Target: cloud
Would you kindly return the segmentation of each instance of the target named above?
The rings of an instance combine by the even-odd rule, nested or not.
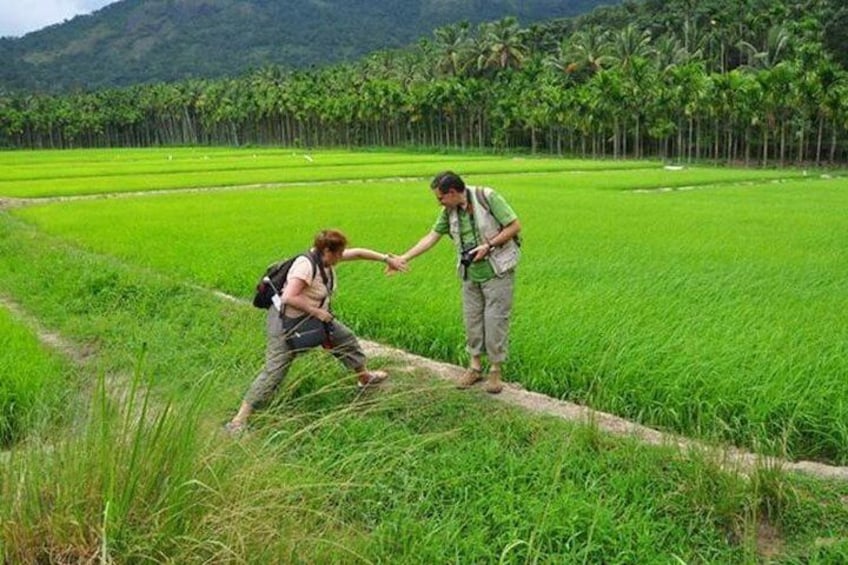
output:
[[[53,24],[60,23],[77,15],[90,13],[104,6],[115,2],[117,0],[1,0],[0,5],[0,36],[20,36]]]

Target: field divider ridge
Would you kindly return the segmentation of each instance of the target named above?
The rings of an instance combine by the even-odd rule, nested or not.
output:
[[[599,430],[613,436],[633,439],[651,446],[675,447],[682,453],[693,452],[709,455],[728,471],[748,474],[765,466],[826,479],[848,481],[848,467],[830,465],[813,461],[791,461],[781,458],[753,453],[735,447],[717,446],[659,430],[605,412],[524,389],[520,384],[506,382],[501,394],[484,396],[492,401],[499,401],[534,413],[558,418],[576,424],[594,426]],[[44,327],[40,322],[7,296],[0,294],[0,307],[7,310],[33,332],[44,345],[66,357],[79,366],[86,366],[97,352],[89,351],[65,340],[63,336]],[[385,357],[425,371],[444,381],[457,382],[465,370],[461,366],[431,359],[380,343],[359,338],[367,355]],[[242,306],[252,306],[249,301],[217,290],[186,282],[187,286],[195,290],[209,293],[219,299]],[[124,396],[118,393],[118,400]]]

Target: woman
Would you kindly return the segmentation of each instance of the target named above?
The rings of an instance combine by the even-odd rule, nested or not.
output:
[[[322,345],[326,348],[349,369],[357,375],[359,388],[363,388],[383,381],[387,376],[384,371],[367,371],[365,356],[354,334],[343,324],[334,318],[329,306],[335,279],[334,266],[342,261],[359,260],[383,261],[391,271],[407,271],[405,260],[364,248],[347,249],[347,238],[338,230],[322,230],[315,238],[313,247],[310,252],[297,258],[288,273],[282,295],[282,310],[270,307],[267,319],[267,338],[265,368],[254,381],[246,394],[239,410],[226,427],[228,431],[235,433],[243,431],[252,412],[268,403],[276,392],[296,356],[306,350]],[[325,331],[317,342],[304,344],[299,341],[307,326],[317,326]]]

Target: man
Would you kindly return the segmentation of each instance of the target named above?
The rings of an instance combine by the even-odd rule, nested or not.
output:
[[[521,226],[516,214],[503,198],[491,188],[466,186],[462,179],[455,173],[448,171],[436,175],[431,184],[431,189],[443,209],[431,231],[399,258],[405,263],[429,250],[445,235],[449,235],[456,246],[459,274],[462,279],[463,314],[466,333],[466,345],[471,363],[457,385],[466,389],[483,378],[482,354],[486,353],[489,363],[488,378],[485,387],[486,392],[496,394],[502,391],[502,366],[507,356],[509,320],[513,301],[515,269],[520,256],[518,238]]]

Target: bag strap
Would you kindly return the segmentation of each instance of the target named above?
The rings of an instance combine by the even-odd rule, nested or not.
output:
[[[334,288],[334,277],[331,269],[329,277],[328,276],[321,259],[320,255],[311,251],[307,251],[298,255],[306,257],[312,267],[312,273],[311,277],[313,281],[319,272],[320,272],[323,282],[328,291],[328,294],[321,303],[322,308],[332,293]],[[285,311],[286,306],[285,304],[280,312],[280,316],[282,317]]]
[[[496,215],[492,211],[491,206],[485,193],[485,187],[475,187],[475,196],[477,201],[486,212],[497,222],[502,230],[504,226]],[[521,246],[521,241],[519,235],[517,235],[512,238],[516,245]]]
[[[313,267],[313,273],[312,278],[314,279],[316,275],[316,269],[320,274],[323,282],[328,291],[328,295],[333,293],[334,288],[334,274],[332,270],[330,270],[330,274],[328,275],[322,260],[318,253],[309,252],[307,255],[311,262]]]
[[[501,228],[504,227],[500,220],[496,217],[492,211],[488,198],[485,194],[485,190],[484,187],[475,187],[474,191],[475,191],[476,200],[487,213],[492,216]]]
[[[333,270],[331,268],[329,276],[328,275],[321,257],[319,253],[310,251],[305,254],[310,261],[313,268],[312,275],[313,281],[316,275],[316,269],[320,274],[323,282],[328,292],[327,296],[322,300],[321,307],[323,307],[333,293],[335,283]],[[331,347],[334,332],[333,321],[327,322],[322,322],[322,327],[324,335],[324,348]]]

